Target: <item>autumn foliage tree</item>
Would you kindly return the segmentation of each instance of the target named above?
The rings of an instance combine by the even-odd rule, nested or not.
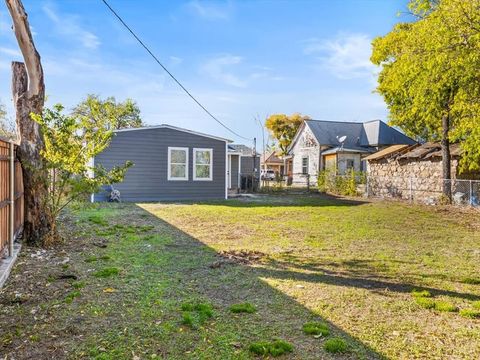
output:
[[[391,123],[400,127],[409,135],[432,141],[440,141],[442,145],[443,163],[443,178],[451,179],[451,170],[449,146],[451,142],[459,142],[463,150],[461,170],[466,171],[480,169],[480,74],[480,0],[412,0],[409,5],[412,14],[416,17],[416,21],[397,24],[389,34],[374,40],[373,45],[372,62],[381,66],[377,90],[384,98],[390,110]],[[444,188],[444,195],[451,196],[450,184],[445,183]]]
[[[289,116],[284,114],[275,114],[268,117],[265,122],[265,126],[271,133],[274,139],[278,142],[278,146],[280,149],[281,154],[286,154],[289,146],[302,123],[306,120],[310,119],[310,117],[302,115],[298,113],[295,113]]]

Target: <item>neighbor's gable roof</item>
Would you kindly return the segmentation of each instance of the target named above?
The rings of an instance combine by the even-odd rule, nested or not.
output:
[[[161,125],[141,127],[137,128],[130,128],[124,129],[114,130],[114,133],[134,131],[143,131],[156,129],[160,129],[164,128],[192,134],[217,140],[226,142],[230,143],[234,142],[232,140],[207,134],[187,129],[174,126],[166,124],[161,124]]]
[[[228,149],[232,151],[230,152],[238,153],[242,156],[253,156],[253,149],[245,145],[241,144],[231,144],[227,146],[230,148]]]
[[[289,148],[289,152],[298,140],[305,127],[309,128],[320,145],[325,146],[339,146],[338,137],[347,136],[343,147],[352,149],[362,147],[370,147],[401,144],[412,145],[416,143],[415,141],[394,128],[379,120],[374,120],[362,123],[358,122],[330,121],[324,120],[306,120],[298,130]]]
[[[271,151],[265,154],[265,160],[263,155],[261,155],[261,162],[264,163],[281,164],[285,163],[283,162],[285,161],[278,157],[275,151]]]

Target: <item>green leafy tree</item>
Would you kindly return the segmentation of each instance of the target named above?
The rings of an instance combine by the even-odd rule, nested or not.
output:
[[[289,116],[284,114],[275,114],[270,116],[266,119],[265,126],[271,133],[274,139],[278,142],[278,146],[282,155],[287,153],[288,148],[292,141],[299,128],[304,121],[310,119],[310,117],[302,115],[298,113],[295,113]]]
[[[91,160],[108,146],[113,135],[112,129],[116,123],[109,117],[104,115],[100,109],[94,109],[92,122],[91,116],[70,115],[63,115],[63,105],[57,104],[51,109],[45,108],[42,115],[31,114],[32,119],[38,123],[43,134],[45,144],[45,148],[41,153],[48,171],[47,181],[49,192],[45,207],[53,217],[54,223],[51,231],[56,233],[55,220],[63,209],[74,200],[83,199],[88,195],[99,191],[101,186],[121,182],[132,163],[127,161],[124,165],[107,170],[101,165],[92,165]]]
[[[116,129],[131,128],[136,128],[144,126],[140,114],[140,110],[136,102],[130,99],[127,99],[123,102],[117,102],[114,97],[109,97],[103,100],[97,95],[89,94],[87,98],[77,105],[74,109],[74,114],[90,118],[95,121],[95,117],[101,116],[105,118],[110,118],[115,130]]]
[[[464,152],[461,163],[461,171],[478,170],[480,166],[480,150],[478,137],[480,124],[477,119],[480,115],[480,78],[478,70],[480,66],[480,25],[480,0],[443,0],[439,1],[427,0],[412,0],[408,6],[417,20],[413,22],[397,24],[389,34],[374,40],[371,60],[382,68],[379,75],[377,91],[383,96],[390,110],[391,123],[400,127],[409,135],[431,141],[440,141],[442,145],[443,163],[443,178],[451,179],[449,146],[451,141],[460,142]],[[446,185],[443,190],[446,196],[451,197],[450,186]],[[472,139],[476,133],[477,137]]]

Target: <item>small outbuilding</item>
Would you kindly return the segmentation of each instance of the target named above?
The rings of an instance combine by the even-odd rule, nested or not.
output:
[[[452,194],[466,198],[475,195],[479,183],[470,180],[480,179],[480,173],[459,173],[459,162],[462,154],[460,146],[456,144],[450,145],[451,161],[451,180],[443,180],[441,144],[437,143],[426,143],[421,145],[394,145],[370,155],[365,158],[367,162],[368,190],[370,195],[385,197],[395,197],[430,202],[436,202],[442,195],[444,185],[451,186]]]
[[[231,141],[227,139],[169,125],[161,125],[138,128],[116,130],[109,146],[93,160],[95,164],[100,164],[109,170],[114,166],[123,164],[127,161],[132,161],[134,165],[128,170],[123,182],[114,185],[115,189],[120,191],[122,201],[164,201],[226,199],[228,194],[229,179],[228,172],[230,159],[228,146]],[[92,201],[103,201],[108,200],[109,196],[108,190],[92,195]]]

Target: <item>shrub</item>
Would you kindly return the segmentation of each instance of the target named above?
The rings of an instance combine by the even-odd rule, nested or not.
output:
[[[114,267],[108,267],[94,273],[94,276],[100,278],[104,278],[116,275],[118,275],[120,271],[119,270],[118,268]]]
[[[463,309],[461,310],[460,310],[459,314],[464,317],[473,319],[480,318],[480,312],[479,310],[469,309]]]
[[[480,301],[476,301],[472,303],[472,306],[475,310],[476,309],[480,310]]]
[[[411,291],[412,296],[413,296],[417,298],[420,297],[428,298],[432,297],[431,293],[429,291],[425,290],[419,290],[415,289]]]
[[[336,337],[326,340],[324,344],[324,350],[331,353],[341,353],[346,351],[347,349],[347,343],[342,338]]]
[[[320,171],[318,175],[317,185],[320,192],[330,193],[347,196],[357,196],[357,184],[364,184],[366,181],[365,173],[361,172],[356,172],[352,169],[348,171],[346,175],[337,175],[335,170],[329,169],[325,169],[327,170]]]
[[[241,303],[239,304],[235,304],[231,306],[230,307],[230,311],[233,313],[252,313],[256,312],[256,310],[255,306],[249,303]]]
[[[320,322],[308,322],[303,325],[303,330],[305,334],[310,335],[315,335],[328,336],[330,332],[328,327],[326,323]]]
[[[276,357],[293,351],[293,345],[283,340],[276,340],[271,342],[265,341],[260,341],[250,344],[249,350],[253,353],[259,355],[270,355]]]

